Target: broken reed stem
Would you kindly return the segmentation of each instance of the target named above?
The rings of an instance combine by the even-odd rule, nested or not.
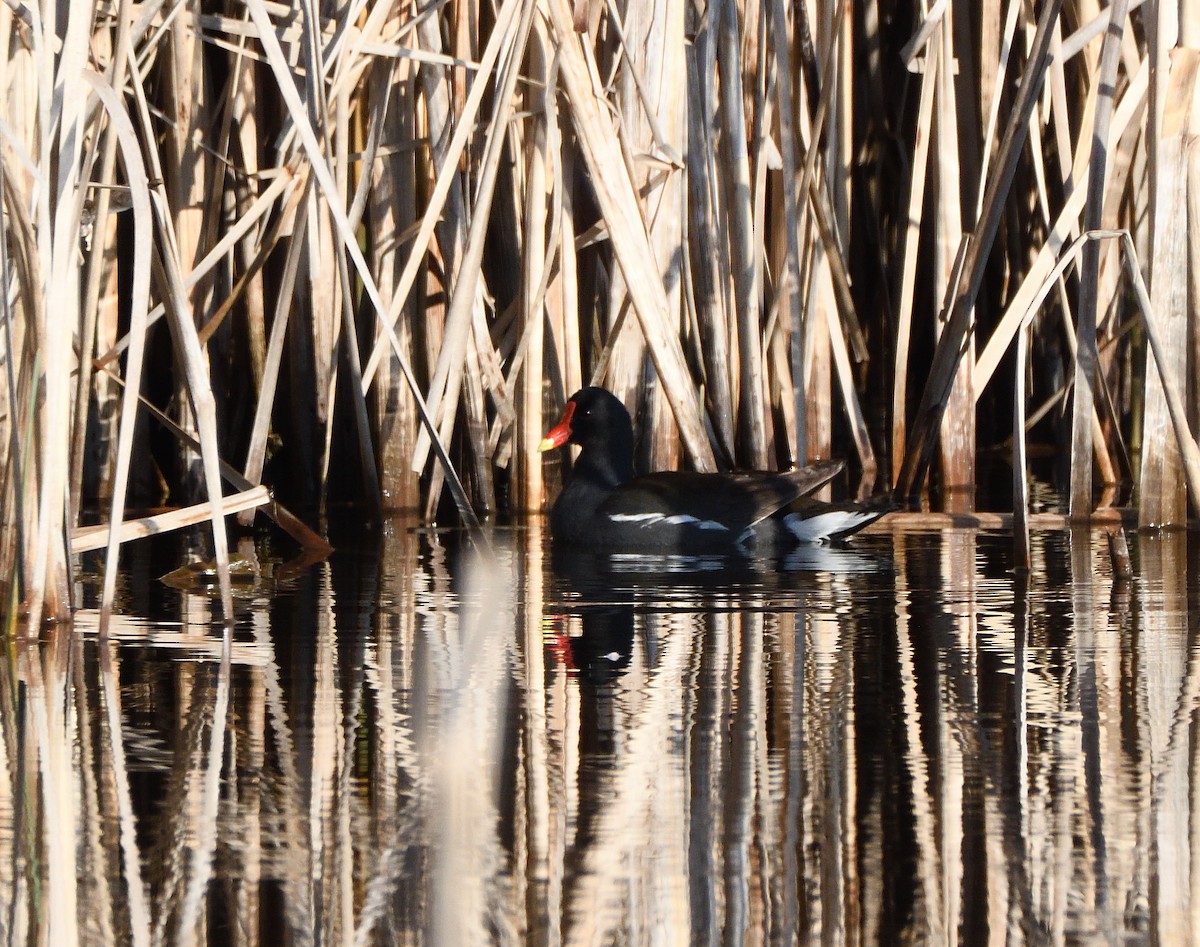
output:
[[[262,511],[284,531],[306,549],[326,553],[331,552],[333,547],[281,504],[273,498]],[[138,400],[142,408],[147,411],[177,439],[182,446],[197,453],[202,449],[199,442],[143,396],[139,395]],[[221,477],[241,492],[249,491],[257,485],[257,479],[252,480],[225,461],[220,460]],[[98,369],[109,375],[115,383],[123,388],[132,387],[108,368]],[[254,517],[243,520],[239,514],[239,520],[248,526]],[[240,514],[255,507],[246,507]]]
[[[108,542],[111,534],[116,533],[118,543],[124,543],[134,539],[167,532],[211,521],[212,515],[211,504],[205,502],[187,507],[135,519],[97,526],[78,528],[72,532],[70,546],[72,554],[103,548]],[[234,514],[245,510],[263,507],[272,503],[268,488],[260,485],[223,498],[222,508],[225,514]]]

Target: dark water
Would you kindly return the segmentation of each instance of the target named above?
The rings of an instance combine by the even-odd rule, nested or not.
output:
[[[1034,534],[1032,576],[1013,575],[1010,537],[970,530],[865,534],[848,546],[722,572],[715,562],[627,559],[612,563],[549,563],[539,527],[495,533],[496,562],[479,568],[460,535],[417,533],[394,521],[379,542],[294,569],[260,543],[263,579],[239,597],[240,621],[228,637],[212,626],[213,600],[156,581],[188,555],[177,539],[134,545],[118,620],[105,642],[85,606],[75,634],[10,644],[0,671],[0,908],[0,942],[19,944],[740,944],[1190,944],[1200,936],[1200,823],[1196,574],[1184,534],[1130,537],[1134,577],[1115,581],[1104,532]],[[95,579],[83,580],[80,602],[93,600]]]

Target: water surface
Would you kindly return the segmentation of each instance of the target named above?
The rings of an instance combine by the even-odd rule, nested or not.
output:
[[[0,668],[0,892],[2,944],[262,944],[1057,943],[1192,944],[1200,927],[1200,829],[1196,568],[1188,569],[1187,534],[1130,535],[1134,576],[1114,579],[1104,532],[1035,533],[1032,575],[1013,574],[1010,536],[973,530],[879,532],[773,563],[633,559],[551,562],[539,525],[492,533],[495,560],[481,568],[461,534],[415,531],[396,519],[375,543],[342,547],[326,562],[305,566],[260,539],[261,582],[241,590],[237,627],[222,635],[211,597],[167,587],[157,577],[196,554],[177,538],[132,545],[118,619],[104,640],[96,632],[94,575],[80,579],[78,632],[11,644]]]

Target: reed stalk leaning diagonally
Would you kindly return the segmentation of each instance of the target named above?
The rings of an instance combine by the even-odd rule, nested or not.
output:
[[[1075,393],[1072,515],[1090,515],[1093,482],[1138,473],[1139,448],[1157,489],[1142,491],[1143,522],[1177,522],[1197,410],[1197,327],[1182,293],[1200,247],[1187,206],[1200,187],[1190,141],[1200,60],[1191,6],[1070,0],[843,4],[834,2],[479,0],[423,3],[123,2],[0,4],[0,281],[0,520],[0,584],[5,632],[70,614],[72,550],[97,546],[96,520],[109,525],[103,606],[112,607],[116,558],[127,537],[208,517],[218,561],[225,547],[222,489],[241,511],[255,502],[303,544],[324,542],[278,501],[321,510],[330,493],[366,496],[364,518],[396,504],[472,523],[483,512],[541,507],[560,475],[532,451],[544,419],[588,379],[618,389],[639,419],[641,464],[783,466],[842,452],[908,497],[934,484],[972,487],[975,449],[1006,443],[1026,396],[1050,405]],[[1141,305],[1155,307],[1154,341],[1168,362],[1144,372],[1148,338],[1127,290],[1132,258],[1150,261]],[[1064,440],[1067,412],[1029,412],[1021,443]],[[1081,272],[1055,263],[1075,234],[1099,228],[1129,237],[1088,244]],[[1164,393],[1159,376],[1191,381]],[[139,516],[164,502],[179,514]]]

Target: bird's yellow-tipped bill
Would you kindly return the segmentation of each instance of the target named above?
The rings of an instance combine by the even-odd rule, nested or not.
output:
[[[559,423],[547,433],[538,446],[538,452],[544,452],[559,447],[566,443],[571,435],[571,420],[576,404],[572,401],[568,401],[565,407],[563,415]]]

